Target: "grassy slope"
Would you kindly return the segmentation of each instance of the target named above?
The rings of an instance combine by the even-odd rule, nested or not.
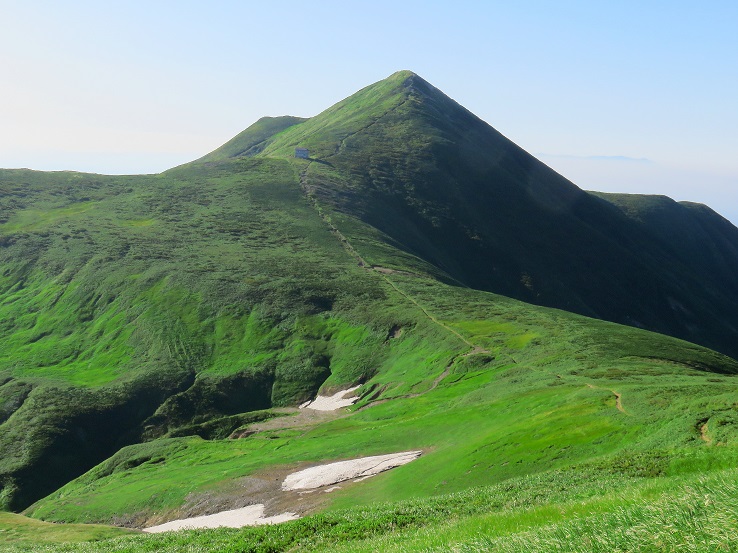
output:
[[[308,432],[280,430],[233,442],[184,439],[133,447],[36,505],[34,514],[51,520],[104,521],[127,514],[139,521],[168,512],[174,517],[188,494],[213,488],[218,483],[254,473],[270,465],[341,458],[421,447],[428,453],[417,462],[330,497],[338,506],[430,495],[584,462],[593,458],[616,458],[625,452],[639,464],[660,472],[667,457],[689,456],[706,448],[700,437],[700,427],[707,422],[712,442],[730,445],[735,440],[733,418],[735,376],[708,371],[736,372],[734,361],[688,343],[608,323],[586,320],[574,315],[527,306],[507,299],[461,289],[450,289],[426,279],[392,276],[393,282],[441,320],[490,352],[466,356],[444,353],[409,334],[397,339],[396,349],[422,362],[398,364],[394,358],[369,384],[389,385],[383,396],[397,399],[359,410],[353,416],[320,426]],[[437,388],[421,394],[449,360],[454,362]],[[137,456],[152,460],[140,464],[128,461]],[[615,392],[621,395],[622,412],[617,409]],[[456,342],[457,353],[469,350]],[[421,393],[420,397],[402,398],[409,393]],[[455,336],[439,326],[453,341]]]
[[[289,127],[305,121],[305,119],[291,116],[283,116],[279,117],[264,117],[214,151],[197,160],[197,162],[208,162],[219,161],[235,157],[251,157],[259,153],[271,143],[278,134]]]
[[[697,264],[707,268],[711,274],[724,282],[729,280],[738,270],[738,229],[725,219],[705,205],[688,202],[676,202],[667,197],[643,195],[602,193],[594,193],[616,206],[632,220],[641,224],[653,240],[662,242],[685,263]]]
[[[19,548],[25,551],[31,551],[44,544],[85,542],[105,540],[134,533],[134,531],[121,528],[99,525],[68,524],[62,525],[45,522],[11,513],[0,512],[0,546],[4,551],[8,548]]]
[[[149,177],[116,177],[7,171],[2,173],[4,212],[0,309],[2,316],[0,359],[2,422],[1,496],[7,506],[23,507],[115,452],[120,446],[222,416],[303,400],[333,375],[327,386],[352,382],[371,375],[388,348],[382,346],[391,327],[413,323],[414,315],[386,304],[380,314],[373,306],[387,297],[387,285],[357,267],[300,192],[296,166],[281,160],[239,160],[219,165]]]
[[[221,552],[329,551],[333,552],[408,551],[468,552],[491,551],[547,551],[596,552],[629,551],[710,553],[735,550],[735,532],[738,527],[735,469],[700,475],[691,474],[651,479],[634,476],[588,472],[585,466],[573,472],[554,472],[517,479],[500,485],[472,489],[461,493],[332,512],[274,526],[236,530],[224,529],[182,532],[107,540],[99,543],[38,546],[33,550],[58,553],[155,551],[165,553],[182,551]],[[25,550],[9,547],[12,552]]]
[[[37,505],[33,515],[55,520],[107,520],[129,512],[139,516],[176,515],[189,494],[217,490],[228,480],[256,473],[268,464],[341,458],[418,447],[426,449],[423,459],[333,494],[331,512],[277,528],[151,536],[106,543],[107,551],[172,550],[185,545],[204,551],[278,551],[301,544],[303,549],[388,550],[406,551],[458,542],[477,544],[502,537],[501,548],[550,540],[587,550],[572,529],[583,525],[582,535],[591,536],[598,519],[609,531],[606,543],[633,543],[662,532],[664,520],[677,523],[686,504],[698,510],[706,494],[716,499],[701,510],[695,522],[704,534],[714,526],[712,515],[734,504],[731,494],[718,490],[733,474],[720,472],[736,465],[734,406],[735,376],[705,370],[736,371],[736,362],[688,343],[608,323],[590,321],[571,314],[527,306],[508,299],[461,289],[450,289],[426,279],[392,275],[393,282],[441,320],[491,352],[456,358],[450,372],[437,388],[415,398],[399,399],[356,411],[355,415],[306,432],[279,431],[236,441],[173,440],[132,447]],[[644,516],[639,535],[620,536],[617,528],[624,518]],[[669,539],[692,531],[679,523]],[[707,422],[710,445],[700,437],[701,426]],[[618,411],[613,390],[620,394],[624,412]],[[141,464],[129,461],[138,455],[154,459]],[[407,502],[369,507],[385,500],[403,500]],[[409,367],[384,379],[396,382]],[[516,541],[508,542],[510,535],[526,531]],[[422,380],[411,389],[423,390]],[[437,495],[456,491],[463,495]],[[467,488],[488,484],[492,488]]]
[[[489,485],[531,490],[544,513],[529,520],[522,506],[504,501],[494,508],[521,519],[520,528],[570,519],[576,508],[561,518],[557,504],[598,494],[607,478],[623,479],[642,504],[656,498],[640,495],[644,477],[659,476],[665,501],[678,500],[691,473],[735,467],[735,362],[709,350],[670,338],[449,285],[466,270],[444,252],[431,252],[421,224],[404,224],[402,210],[380,214],[402,226],[370,225],[378,215],[356,199],[365,193],[360,176],[362,137],[383,114],[408,109],[407,97],[386,92],[403,89],[404,75],[300,125],[274,127],[278,134],[244,157],[190,164],[157,176],[121,177],[5,171],[0,174],[2,194],[0,302],[4,359],[0,358],[3,495],[6,505],[23,506],[131,442],[154,440],[126,448],[32,507],[34,516],[63,521],[111,521],[140,524],[186,514],[199,494],[224,494],[241,478],[273,467],[414,448],[427,451],[419,461],[329,496],[335,513],[271,529],[141,538],[100,546],[128,550],[190,545],[204,551],[264,540],[287,547],[317,529],[316,542],[329,544],[409,524],[416,528],[451,516],[464,517],[459,541],[470,540],[471,527],[491,516],[487,490],[470,491],[479,510],[464,510],[456,499],[426,500],[429,496]],[[220,437],[257,416],[242,413],[308,398],[322,384],[329,388],[367,380],[357,413],[309,430],[288,428],[236,441],[192,437],[154,438],[192,434]],[[375,154],[391,163],[367,162],[374,187],[395,186],[388,177],[403,157],[389,146]],[[570,495],[548,494],[540,479],[554,469],[554,479],[581,478]],[[341,512],[345,507],[402,499],[418,517],[404,516],[401,505]],[[608,517],[621,498],[612,493],[584,513]],[[294,145],[308,146],[321,163],[290,160]],[[556,202],[554,181],[542,179],[533,192]],[[419,203],[423,219],[439,221],[433,202]],[[422,160],[408,156],[399,174],[410,174]],[[368,265],[394,268],[393,274],[368,269]],[[39,474],[56,477],[34,487]],[[391,401],[361,408],[377,398]],[[421,152],[428,144],[410,143]]]
[[[410,72],[400,72],[359,92],[313,118],[280,133],[259,156],[290,156],[295,146],[309,146],[313,160],[310,182],[319,198],[352,218],[359,218],[388,237],[393,246],[429,262],[469,286],[532,302],[670,334],[737,356],[734,332],[738,325],[738,278],[735,270],[737,230],[706,228],[711,247],[708,255],[693,255],[685,243],[664,241],[610,203],[581,190],[530,155],[435,88]],[[686,210],[673,216],[670,224],[685,231],[693,223]],[[350,238],[357,238],[351,221],[342,231]],[[369,258],[370,263],[383,264],[383,258]]]

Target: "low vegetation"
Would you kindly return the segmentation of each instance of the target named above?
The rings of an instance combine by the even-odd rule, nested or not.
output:
[[[588,195],[559,177],[416,76],[401,72],[311,119],[266,118],[208,156],[159,175],[111,176],[0,170],[0,507],[27,515],[2,514],[0,544],[9,551],[487,551],[732,551],[738,516],[735,481],[738,464],[738,361],[706,347],[635,327],[648,327],[734,353],[735,230],[706,208],[657,199]],[[420,459],[372,478],[304,499],[283,495],[278,486],[285,474],[312,464],[412,449],[424,451]],[[243,505],[259,499],[270,509],[296,510],[303,518],[275,526],[144,535],[95,523],[136,528]],[[322,392],[329,393],[359,384],[359,399],[350,411],[312,420],[288,409]],[[683,236],[695,232],[708,247],[702,252]],[[293,159],[296,145],[310,148],[310,160]]]
[[[329,551],[344,552],[399,551],[477,552],[482,551],[582,551],[685,551],[697,553],[735,550],[734,537],[738,524],[738,492],[735,469],[699,474],[692,473],[654,478],[629,475],[612,468],[580,466],[571,470],[551,472],[510,480],[502,484],[433,497],[328,512],[277,525],[237,530],[227,529],[187,531],[110,539],[98,542],[35,545],[34,550],[54,553],[155,551],[164,553],[178,551],[226,552]],[[25,550],[19,545],[8,547],[9,552]]]

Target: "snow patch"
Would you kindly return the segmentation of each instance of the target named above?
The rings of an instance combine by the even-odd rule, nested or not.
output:
[[[310,409],[320,411],[334,411],[340,408],[350,406],[359,398],[354,395],[350,395],[360,387],[360,385],[340,391],[331,396],[324,396],[318,395],[314,400],[303,403],[298,407],[301,409]]]
[[[214,514],[175,520],[162,524],[143,529],[144,532],[157,533],[186,529],[199,529],[225,527],[236,528],[266,524],[275,524],[299,518],[297,514],[287,512],[275,516],[264,517],[264,504],[257,504],[238,509],[225,511]]]
[[[282,490],[287,491],[313,489],[331,485],[350,480],[367,478],[417,459],[423,451],[409,451],[405,452],[377,456],[373,456],[327,464],[309,468],[290,474],[282,484]]]

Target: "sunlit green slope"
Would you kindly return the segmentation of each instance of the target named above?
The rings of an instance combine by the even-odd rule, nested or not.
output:
[[[288,421],[240,440],[169,439],[127,448],[32,507],[31,516],[57,521],[114,522],[140,526],[184,516],[210,505],[231,508],[243,503],[245,490],[256,490],[247,498],[302,513],[302,498],[286,504],[257,486],[308,464],[418,448],[425,452],[418,461],[360,483],[346,484],[317,500],[323,513],[272,528],[202,531],[103,542],[89,551],[177,550],[188,546],[203,551],[369,551],[402,551],[464,546],[481,552],[488,541],[505,551],[553,549],[606,552],[605,546],[646,546],[651,538],[668,545],[684,540],[698,542],[685,551],[711,551],[710,545],[729,543],[730,530],[738,527],[722,510],[736,505],[734,487],[729,486],[738,458],[735,406],[736,362],[711,351],[671,338],[553,310],[530,306],[494,295],[450,287],[410,275],[381,275],[435,319],[436,341],[445,338],[446,351],[411,330],[395,338],[395,355],[362,390],[363,398],[347,417],[309,427]],[[630,520],[639,520],[639,532],[622,533],[619,526]],[[679,515],[686,509],[693,514],[688,521]],[[707,545],[700,546],[706,534],[713,536]],[[594,536],[603,548],[591,549]]]
[[[4,212],[0,312],[2,320],[0,358],[2,423],[0,469],[5,506],[22,508],[115,452],[119,447],[217,417],[303,401],[315,393],[331,374],[327,386],[371,378],[389,349],[383,345],[392,327],[417,323],[387,300],[387,287],[355,263],[304,196],[299,185],[299,167],[289,160],[230,161],[225,166],[146,177],[116,177],[7,171],[2,173]]]

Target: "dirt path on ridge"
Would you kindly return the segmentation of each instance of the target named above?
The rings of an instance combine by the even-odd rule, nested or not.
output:
[[[377,274],[382,279],[403,298],[414,305],[433,323],[454,335],[471,349],[466,352],[455,355],[441,374],[435,378],[430,388],[422,393],[404,395],[391,399],[412,398],[434,390],[449,373],[451,367],[457,358],[466,357],[477,354],[491,354],[488,350],[471,342],[460,333],[444,323],[440,321],[413,297],[401,289],[390,279],[390,275],[396,274],[412,276],[413,273],[372,265],[367,262],[333,223],[329,215],[322,207],[307,181],[308,169],[313,162],[309,161],[299,175],[300,186],[308,201],[328,227],[330,231],[339,241],[346,252],[357,261],[358,265]],[[387,400],[381,400],[368,403],[360,408],[363,409],[371,405],[376,405]]]
[[[617,410],[625,414],[628,414],[624,408],[622,404],[622,394],[612,389],[596,386],[590,383],[586,383],[586,386],[591,389],[596,389],[605,390],[611,392],[615,397],[615,405]]]
[[[700,427],[700,437],[707,445],[711,445],[713,444],[713,440],[709,437],[708,432],[708,422],[704,422]]]

